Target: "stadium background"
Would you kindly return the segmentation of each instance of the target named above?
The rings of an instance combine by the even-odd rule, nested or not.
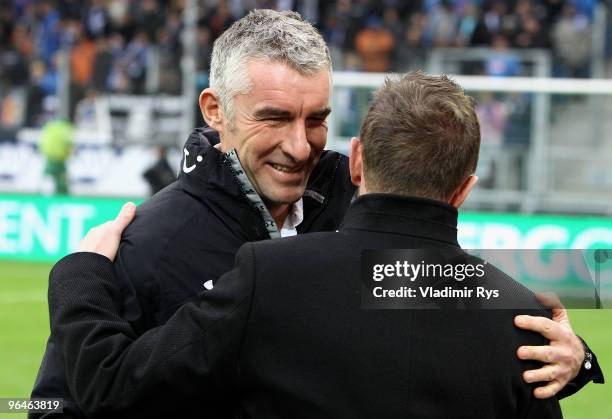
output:
[[[476,100],[484,138],[478,172],[482,181],[460,218],[460,242],[469,248],[612,248],[612,2],[587,0],[492,1],[480,0],[424,0],[420,1],[216,0],[0,0],[0,397],[28,397],[48,335],[46,282],[51,263],[73,249],[88,228],[112,217],[126,199],[141,201],[178,171],[185,133],[202,122],[195,103],[200,90],[207,86],[209,58],[213,40],[235,20],[254,7],[298,10],[317,26],[330,46],[334,67],[333,109],[328,147],[346,152],[348,139],[356,134],[371,94],[387,73],[416,69],[453,74]],[[612,310],[571,310],[574,328],[595,348],[608,379],[612,379]],[[567,418],[612,418],[609,384],[591,385],[562,404]],[[609,308],[612,282],[602,280],[601,293]]]

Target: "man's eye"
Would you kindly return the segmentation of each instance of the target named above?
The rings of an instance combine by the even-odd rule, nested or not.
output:
[[[308,120],[309,124],[314,126],[326,124],[326,118],[309,118]]]
[[[270,117],[263,119],[263,121],[271,123],[280,123],[285,121],[288,119],[281,117]]]

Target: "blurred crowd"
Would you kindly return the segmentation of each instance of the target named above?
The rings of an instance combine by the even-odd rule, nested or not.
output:
[[[555,76],[589,77],[591,30],[597,0],[525,0],[503,1],[469,0],[431,0],[411,1],[389,0],[205,0],[197,2],[200,6],[196,33],[197,71],[206,77],[213,41],[237,19],[255,7],[298,10],[306,18],[316,23],[329,45],[335,70],[378,71],[402,71],[424,67],[427,52],[436,47],[490,47],[500,52],[471,72],[502,76],[518,75],[522,72],[519,60],[507,51],[512,48],[546,48],[553,52]],[[99,92],[142,94],[149,92],[178,94],[182,91],[181,67],[184,0],[0,0],[0,123],[4,128],[13,124],[39,126],[58,108],[56,91],[63,78],[57,68],[67,65],[70,69],[71,117],[77,112],[76,105],[80,99],[94,96]]]
[[[340,0],[327,10],[322,22],[322,30],[331,47],[345,53],[337,63],[337,67],[369,71],[403,71],[423,66],[426,52],[432,48],[441,47],[490,47],[502,51],[511,48],[543,48],[552,49],[564,74],[574,76],[585,75],[583,67],[588,63],[592,20],[596,1],[548,0],[533,1],[527,0],[506,1],[426,0],[418,2]],[[485,64],[480,71],[495,75],[516,75],[520,73],[520,68],[516,60],[508,59]]]

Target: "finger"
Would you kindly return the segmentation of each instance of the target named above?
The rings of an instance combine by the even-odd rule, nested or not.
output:
[[[136,208],[135,204],[131,202],[127,202],[122,208],[117,216],[113,222],[113,226],[118,233],[122,233],[124,229],[128,226],[133,219],[135,214]]]
[[[111,226],[112,221],[108,221],[104,223],[95,227],[91,228],[79,243],[77,250],[83,252],[95,252],[98,245],[100,239]]]
[[[516,326],[522,329],[529,330],[536,332],[551,340],[557,340],[563,337],[562,331],[563,327],[552,320],[545,317],[524,315],[517,315],[514,320]]]
[[[84,240],[90,238],[94,239],[101,235],[111,227],[112,223],[112,221],[107,221],[103,223],[90,229],[84,238]]]
[[[518,358],[524,360],[533,360],[542,362],[548,364],[553,362],[557,362],[560,356],[555,348],[551,346],[522,346],[518,348],[517,353]]]
[[[537,292],[535,294],[536,298],[540,303],[549,308],[556,309],[565,309],[562,303],[556,294],[552,292]]]
[[[561,383],[556,380],[554,380],[544,386],[534,389],[534,396],[539,399],[544,399],[552,397],[560,391],[564,387]]]
[[[534,370],[528,370],[523,373],[523,378],[526,383],[545,382],[550,382],[560,377],[560,371],[559,367],[552,365],[545,365],[544,367]]]
[[[535,295],[539,302],[545,306],[552,309],[552,317],[554,322],[561,323],[565,323],[570,324],[569,319],[568,313],[563,304],[555,293],[549,292],[544,293],[536,293]]]

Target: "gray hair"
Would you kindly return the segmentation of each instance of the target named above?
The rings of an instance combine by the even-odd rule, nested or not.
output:
[[[250,60],[263,60],[283,63],[304,75],[310,75],[326,69],[331,72],[331,60],[329,50],[319,32],[297,12],[289,11],[280,12],[266,9],[257,9],[251,11],[244,17],[232,24],[214,43],[211,62],[210,86],[218,95],[222,109],[231,124],[234,116],[233,99],[235,95],[248,93],[251,88],[251,81],[247,72],[247,65]]]

